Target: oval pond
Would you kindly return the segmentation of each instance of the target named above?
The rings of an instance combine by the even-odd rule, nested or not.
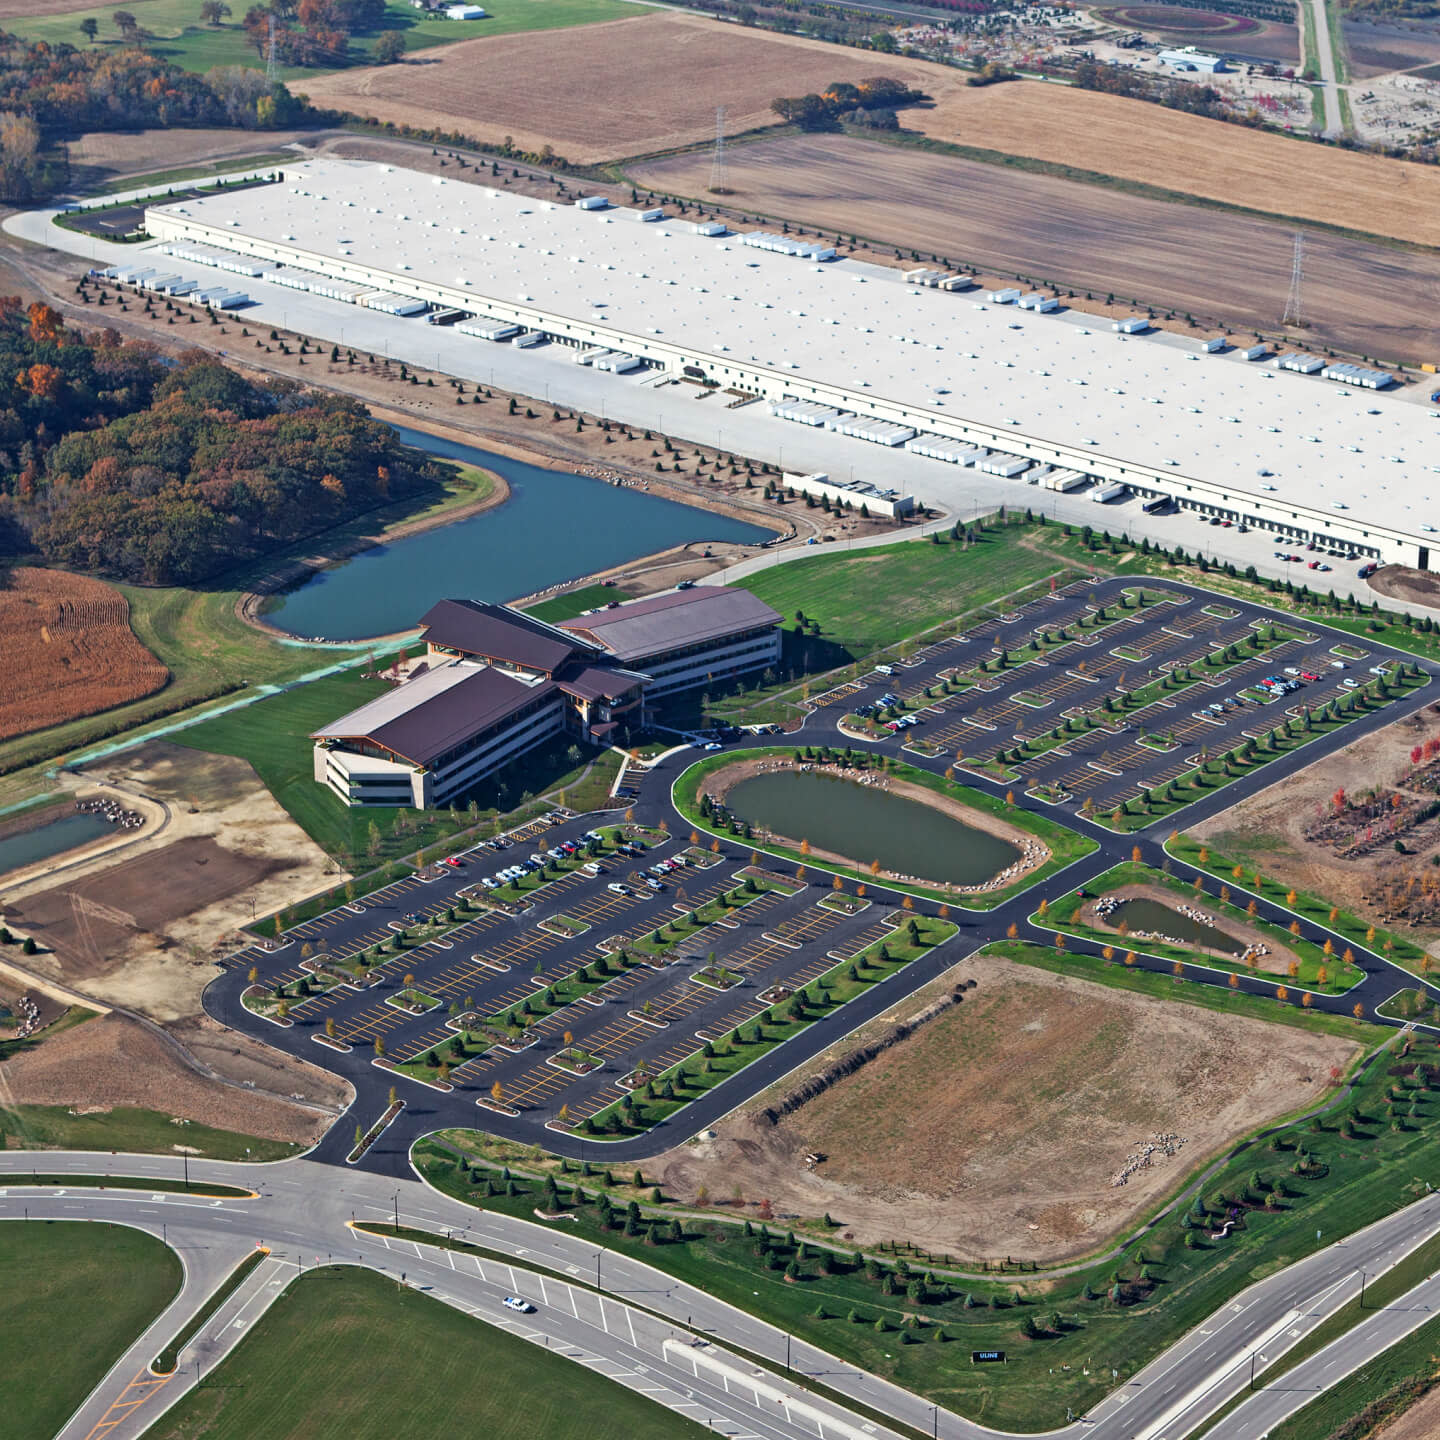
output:
[[[796,843],[806,839],[816,849],[839,855],[861,868],[877,860],[885,871],[938,883],[971,886],[981,885],[1021,857],[1021,849],[1006,840],[976,828],[927,804],[878,788],[812,772],[780,771],[748,777],[729,790],[724,802],[737,817]]]

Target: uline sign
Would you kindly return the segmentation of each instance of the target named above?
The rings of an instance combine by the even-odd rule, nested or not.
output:
[[[971,1355],[971,1364],[988,1363],[1006,1363],[1006,1352],[997,1350],[972,1350]]]

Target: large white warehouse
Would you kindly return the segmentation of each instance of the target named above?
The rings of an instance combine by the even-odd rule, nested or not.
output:
[[[651,212],[584,209],[373,163],[322,160],[289,166],[278,183],[148,209],[147,230],[156,240],[203,245],[348,287],[465,310],[503,328],[516,325],[588,351],[599,347],[780,404],[801,401],[839,411],[844,433],[861,433],[874,421],[915,432],[912,453],[970,455],[968,447],[1053,465],[1302,540],[1326,540],[1388,561],[1430,568],[1431,492],[1440,469],[1440,418],[1412,395],[1386,395],[1244,358],[1244,350],[1214,355],[1168,334],[1127,335],[1077,311],[1049,315],[906,282],[903,271],[830,258],[824,249],[793,255]],[[884,478],[883,452],[870,469]]]

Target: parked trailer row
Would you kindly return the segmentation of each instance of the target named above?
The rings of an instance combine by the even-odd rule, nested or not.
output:
[[[1127,485],[1116,483],[1112,483],[1101,487],[1095,490],[1090,497],[1093,502],[1103,504],[1122,499],[1130,494]]]
[[[921,267],[904,272],[906,283],[947,291],[958,291],[971,288],[975,283],[972,276]]]
[[[957,465],[968,465],[978,456],[984,453],[966,442],[950,438],[926,434],[922,434],[904,443],[908,452]]]
[[[835,258],[837,252],[834,247],[811,243],[786,235],[762,231],[746,232],[738,237],[741,244],[754,248],[795,257],[819,261],[826,261]]]
[[[916,436],[916,431],[911,427],[895,423],[842,414],[825,423],[825,428],[847,436],[890,447],[898,447]]]
[[[1346,362],[1327,365],[1321,373],[1323,378],[1369,389],[1384,389],[1395,383],[1393,376],[1387,372],[1354,365]]]
[[[1069,493],[1080,489],[1089,483],[1089,476],[1072,470],[1055,470],[1040,481],[1043,488],[1061,493]]]
[[[472,320],[457,323],[454,328],[459,333],[496,342],[505,341],[520,333],[521,326],[485,317],[476,317]]]

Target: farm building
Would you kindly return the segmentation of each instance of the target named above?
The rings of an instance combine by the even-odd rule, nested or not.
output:
[[[170,253],[149,246],[128,263],[169,274],[182,245],[222,251],[266,266],[262,283],[283,276],[477,314],[494,335],[535,332],[558,346],[636,359],[635,386],[664,375],[763,399],[772,416],[865,441],[883,483],[887,453],[900,449],[951,464],[971,448],[1068,470],[1145,495],[1168,495],[1178,507],[1389,561],[1430,568],[1428,508],[1436,419],[1411,396],[1359,395],[1386,382],[1384,371],[1307,375],[1244,363],[1274,353],[1260,344],[1208,355],[1138,315],[1114,324],[1071,308],[1052,315],[1021,308],[1019,289],[971,297],[907,280],[905,271],[845,260],[816,235],[704,235],[682,220],[627,221],[615,215],[377,164],[326,159],[289,165],[277,183],[149,207],[145,227]],[[996,478],[997,499],[1025,479]],[[475,334],[476,370],[485,365],[485,340]],[[546,371],[552,397],[564,379]]]
[[[748,592],[707,586],[622,604],[553,627],[505,605],[454,599],[439,602],[421,619],[426,655],[402,684],[313,733],[313,777],[350,805],[400,805],[424,808],[447,803],[492,772],[559,734],[572,734],[596,744],[610,742],[643,723],[647,699],[769,667],[780,659],[780,615]]]
[[[1159,62],[1179,71],[1211,74],[1226,72],[1229,68],[1223,57],[1201,51],[1193,46],[1187,46],[1180,49],[1169,49],[1160,51],[1157,57]]]

